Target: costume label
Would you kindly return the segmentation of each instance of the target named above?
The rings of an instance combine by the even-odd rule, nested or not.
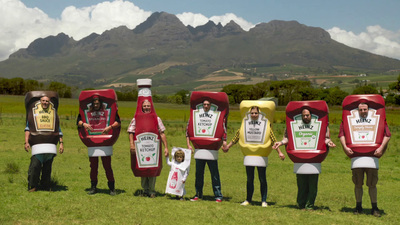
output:
[[[254,144],[264,144],[265,138],[265,134],[267,126],[268,119],[266,118],[264,113],[260,113],[258,118],[257,120],[253,120],[251,119],[251,115],[248,111],[248,113],[246,113],[246,118],[244,119],[245,139],[245,143]]]
[[[53,103],[49,102],[49,106],[47,109],[43,109],[41,104],[39,100],[34,106],[33,109],[32,107],[33,113],[34,123],[37,131],[49,131],[53,132],[55,131],[56,113]]]
[[[152,95],[150,88],[140,88],[138,92],[138,96],[145,97],[151,97]]]
[[[106,103],[103,103],[99,110],[91,110],[92,106],[92,103],[89,103],[86,110],[84,110],[85,117],[87,122],[93,129],[93,131],[88,131],[89,136],[90,135],[97,135],[102,134],[102,132],[105,128],[109,126],[110,122],[111,109],[110,109]]]
[[[318,116],[313,114],[311,116],[311,120],[309,124],[305,124],[302,119],[302,115],[300,114],[293,117],[294,121],[290,122],[292,134],[293,134],[293,138],[294,148],[298,150],[316,150],[317,148],[319,137],[321,125],[321,121],[318,121]]]
[[[184,171],[183,171],[178,168],[174,166],[172,166],[172,168],[169,174],[169,175],[165,192],[171,194],[181,196],[184,194],[184,190],[185,184],[182,182],[183,176]]]
[[[157,135],[153,133],[147,132],[146,133],[142,133],[136,136],[135,146],[136,148],[136,154],[138,165],[139,168],[141,168],[158,167],[159,159],[159,154],[160,142]]]
[[[370,108],[368,111],[368,114],[366,118],[361,118],[359,115],[358,109],[354,109],[350,111],[351,115],[347,116],[351,138],[351,142],[354,144],[375,144],[376,140],[377,131],[380,118],[380,115],[376,115],[376,110]]]
[[[193,125],[194,132],[194,136],[197,137],[208,137],[213,138],[215,135],[216,128],[219,120],[220,114],[219,110],[217,112],[218,107],[217,105],[211,104],[210,110],[208,112],[204,112],[203,105],[202,103],[196,106],[196,110],[193,111],[193,115],[194,121]]]

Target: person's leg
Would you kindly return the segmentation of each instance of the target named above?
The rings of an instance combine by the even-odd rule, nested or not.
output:
[[[258,173],[260,184],[261,200],[262,202],[266,202],[267,198],[268,188],[266,175],[266,171],[267,167],[257,167]]]
[[[252,201],[252,197],[254,192],[254,166],[246,166],[246,173],[247,177],[246,188],[247,193],[246,198],[247,201],[250,202]]]
[[[90,167],[90,173],[91,187],[88,194],[93,194],[97,193],[97,187],[98,179],[97,181],[98,171],[98,157],[89,157]]]
[[[106,157],[101,157],[102,161],[102,164],[105,171],[108,182],[108,186],[110,190],[110,195],[115,195],[115,182],[113,174],[113,172],[111,164],[111,156],[104,156]]]
[[[196,192],[195,196],[202,198],[203,196],[204,176],[204,173],[206,161],[204,160],[199,159],[195,159],[196,163],[195,182],[195,186]]]
[[[378,169],[374,169],[370,168],[368,169],[366,169],[367,178],[366,185],[368,186],[369,190],[369,194],[371,202],[372,207],[371,214],[373,214],[375,216],[380,216],[380,214],[379,210],[377,206],[377,187],[376,187],[378,180]]]
[[[307,199],[308,191],[308,179],[306,175],[304,174],[296,174],[298,191],[297,196],[297,201],[298,207],[302,209],[305,208]]]
[[[364,175],[364,169],[362,168],[354,168],[356,169],[352,169],[352,180],[355,186],[354,190],[356,201],[356,212],[354,213],[361,213],[362,211],[362,201],[363,191]]]
[[[42,165],[42,163],[37,159],[35,155],[34,154],[31,158],[31,160],[28,171],[28,190],[30,191],[34,191],[38,190],[40,178],[40,173]]]
[[[143,195],[145,196],[149,195],[149,181],[148,177],[141,177],[141,185],[143,189]]]
[[[52,155],[47,155],[46,159],[44,160],[42,168],[41,185],[44,191],[45,190],[50,190],[51,184],[51,178],[52,166],[53,160],[55,155],[51,154]]]
[[[222,200],[223,197],[221,192],[221,188],[220,177],[218,167],[218,161],[216,160],[207,160],[207,162],[211,175],[213,190],[215,196],[215,200],[216,199]]]
[[[307,174],[308,180],[308,192],[306,206],[305,204],[306,209],[313,209],[314,207],[315,200],[317,196],[318,188],[318,182],[319,174]]]
[[[155,185],[156,183],[156,177],[148,177],[149,191],[150,197],[152,198],[156,197]]]

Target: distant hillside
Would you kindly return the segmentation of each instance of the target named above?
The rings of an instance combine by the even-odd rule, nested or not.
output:
[[[254,75],[261,77],[274,76],[278,68],[290,68],[299,68],[306,73],[313,71],[317,73],[339,74],[343,71],[356,71],[362,73],[380,73],[400,69],[400,60],[380,56],[346,46],[331,39],[329,34],[323,29],[300,24],[295,21],[274,21],[259,24],[247,32],[243,30],[233,21],[224,26],[211,22],[195,28],[185,25],[174,15],[163,12],[152,14],[147,20],[132,30],[122,26],[106,31],[100,35],[92,34],[77,42],[63,33],[35,40],[25,49],[21,49],[10,56],[7,60],[0,62],[0,77],[20,77],[41,80],[55,80],[82,88],[106,86],[112,84],[116,86],[133,85],[137,78],[152,77],[154,86],[162,92],[166,92],[181,88],[193,90],[210,85],[218,87],[231,82],[248,81]],[[252,68],[251,72],[241,73],[246,68]]]

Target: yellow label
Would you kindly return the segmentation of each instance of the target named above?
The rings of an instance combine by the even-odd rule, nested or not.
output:
[[[56,119],[55,114],[56,116],[56,111],[53,104],[50,102],[48,109],[43,109],[39,101],[38,103],[36,103],[32,110],[33,110],[33,113],[34,123],[37,131],[49,131],[54,132],[55,130],[55,125]]]

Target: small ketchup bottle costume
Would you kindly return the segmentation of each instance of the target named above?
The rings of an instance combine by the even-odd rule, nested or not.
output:
[[[267,167],[268,163],[268,157],[272,150],[272,141],[270,137],[271,133],[271,124],[273,121],[275,110],[275,103],[272,101],[261,101],[245,100],[240,103],[240,109],[241,117],[243,118],[240,130],[239,144],[241,148],[242,152],[244,156],[244,166],[252,166]],[[251,118],[250,109],[254,106],[258,106],[260,111],[258,119],[254,122]]]
[[[348,95],[343,101],[342,105],[343,111],[342,116],[343,126],[343,130],[345,137],[347,147],[351,148],[354,153],[351,157],[352,163],[352,168],[378,168],[378,158],[374,154],[376,149],[381,146],[384,136],[384,131],[386,123],[385,102],[381,95],[373,94],[369,94],[365,95]],[[360,118],[358,110],[358,106],[360,103],[364,103],[368,105],[368,116],[365,118]]]
[[[32,155],[48,153],[57,155],[57,146],[56,146],[59,141],[59,118],[57,113],[59,102],[58,93],[51,91],[30,91],[25,96],[26,120],[29,127],[30,136],[29,137],[29,143],[32,148]],[[50,100],[48,110],[43,110],[40,101],[40,97],[47,96]]]
[[[289,157],[294,163],[294,172],[297,174],[319,174],[321,171],[321,163],[328,154],[328,150],[325,141],[327,128],[329,120],[328,117],[329,112],[328,107],[325,101],[318,100],[316,101],[293,101],[288,104],[286,108],[286,124],[288,143],[286,150]],[[305,124],[302,120],[302,111],[305,109],[309,110],[311,116],[311,120],[309,124]]]
[[[188,136],[195,148],[194,159],[217,160],[218,158],[218,151],[223,143],[223,137],[225,133],[225,126],[229,111],[229,100],[227,94],[224,92],[203,92],[195,91],[191,93],[190,104],[190,115],[188,127]],[[212,106],[208,112],[204,112],[203,107],[203,101],[209,100]]]
[[[151,79],[138,79],[137,84],[139,89],[136,112],[134,117],[136,125],[135,129],[134,138],[136,154],[131,155],[131,168],[135,177],[154,177],[159,176],[162,168],[162,160],[163,156],[161,139],[158,127],[157,115],[155,112],[152,100],[152,94],[150,88],[152,84]],[[142,106],[145,99],[151,103],[151,113],[144,113],[142,110]]]
[[[111,129],[108,134],[102,134],[103,130],[114,123],[118,112],[117,100],[117,96],[114,90],[110,89],[106,89],[102,90],[95,90],[83,91],[80,93],[79,100],[80,103],[79,110],[82,122],[89,124],[95,130],[91,131],[86,130],[83,126],[77,129],[81,140],[88,148],[88,153],[89,157],[110,156],[113,154],[113,144],[117,141],[120,131],[120,126],[117,128]],[[92,102],[94,98],[98,98],[102,104],[99,110],[93,110]]]

